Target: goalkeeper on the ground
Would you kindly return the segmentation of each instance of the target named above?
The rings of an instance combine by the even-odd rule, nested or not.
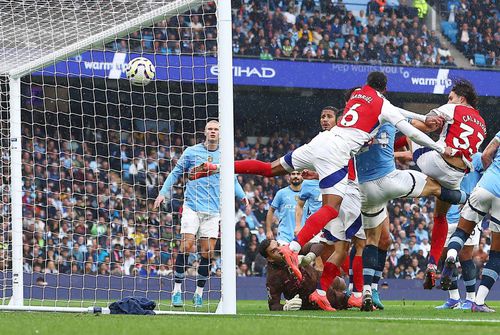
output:
[[[310,295],[315,292],[319,284],[320,274],[309,264],[304,264],[299,267],[303,275],[302,281],[297,280],[296,276],[292,273],[278,250],[279,245],[277,241],[266,239],[259,246],[259,253],[268,260],[268,264],[266,286],[268,298],[268,303],[270,311],[311,310],[317,310],[322,308],[309,300]],[[346,292],[346,283],[338,276],[325,293],[330,304],[333,308],[328,310],[333,311],[347,309],[353,307],[361,307],[361,298],[357,298],[351,295]],[[284,305],[280,302],[282,294],[286,300]]]

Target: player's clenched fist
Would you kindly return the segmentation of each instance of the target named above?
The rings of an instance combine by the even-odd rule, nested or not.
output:
[[[291,311],[300,310],[300,309],[302,305],[302,300],[299,296],[298,293],[295,297],[289,300],[286,300],[286,302],[282,309],[285,311]]]

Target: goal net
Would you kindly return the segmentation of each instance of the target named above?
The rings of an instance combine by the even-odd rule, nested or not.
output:
[[[1,296],[0,309],[37,310],[77,312],[92,311],[94,306],[107,307],[110,303],[130,296],[147,298],[155,302],[157,312],[217,312],[235,313],[234,268],[221,263],[221,244],[226,259],[233,259],[231,232],[234,228],[234,203],[228,202],[232,212],[228,217],[226,205],[222,212],[222,225],[229,228],[229,244],[223,229],[209,262],[209,275],[204,287],[202,304],[194,305],[192,300],[200,275],[200,239],[196,240],[192,249],[186,251],[181,306],[173,307],[171,302],[176,256],[182,252],[180,232],[186,175],[181,176],[170,190],[172,197],[158,211],[153,205],[160,189],[186,148],[204,140],[204,128],[207,121],[219,118],[221,96],[217,76],[231,66],[221,64],[219,32],[221,14],[230,25],[230,8],[222,15],[214,0],[147,0],[134,1],[112,0],[69,0],[11,1],[0,4],[0,140],[1,194],[0,274]],[[149,59],[156,68],[155,78],[146,86],[134,86],[125,76],[126,65],[137,56]],[[229,150],[232,158],[232,129],[222,123],[222,137],[228,135],[221,152]],[[221,176],[223,185],[225,176],[232,177],[229,169]],[[225,106],[232,114],[232,100]]]

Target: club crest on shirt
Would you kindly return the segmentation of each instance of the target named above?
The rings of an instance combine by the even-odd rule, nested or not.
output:
[[[207,158],[208,162],[213,162],[213,157],[212,156],[208,156],[208,160]]]
[[[298,201],[299,200],[299,196],[297,194],[295,197],[295,201]]]

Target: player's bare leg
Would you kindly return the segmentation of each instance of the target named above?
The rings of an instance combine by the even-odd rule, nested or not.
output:
[[[181,242],[178,254],[175,261],[174,272],[174,288],[172,294],[172,306],[177,307],[182,307],[184,303],[183,304],[182,289],[182,283],[184,280],[185,275],[184,274],[188,261],[189,253],[192,249],[194,245],[195,239],[195,235],[187,233],[182,234]]]
[[[323,229],[328,222],[338,216],[338,212],[342,201],[342,197],[334,194],[323,194],[322,198],[323,200],[323,206],[316,212],[309,217],[295,239],[288,245],[283,246],[280,248],[280,252],[293,273],[296,275],[297,279],[302,280],[302,275],[298,267],[298,253],[304,245],[308,242]]]

